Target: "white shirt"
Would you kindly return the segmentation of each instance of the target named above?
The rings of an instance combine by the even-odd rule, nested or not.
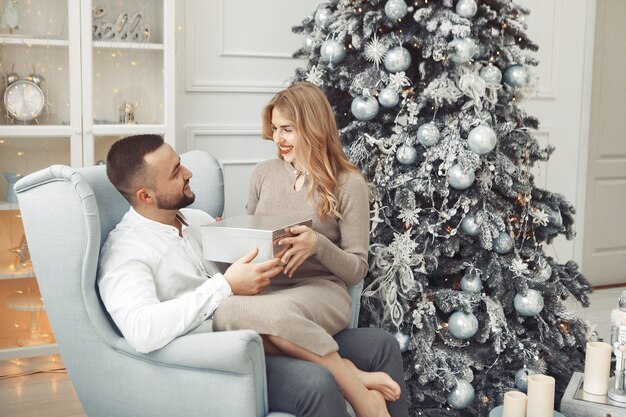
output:
[[[108,312],[126,339],[138,352],[147,353],[161,348],[176,338],[194,329],[212,315],[214,311],[224,299],[233,294],[229,284],[211,263],[202,258],[201,225],[215,221],[211,216],[199,210],[183,208],[178,215],[182,225],[182,238],[177,228],[148,219],[140,215],[131,207],[122,220],[111,233],[101,249],[98,276],[98,284],[101,298]]]

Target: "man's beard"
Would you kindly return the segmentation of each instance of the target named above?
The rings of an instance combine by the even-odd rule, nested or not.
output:
[[[186,207],[192,204],[195,200],[195,194],[188,196],[183,193],[179,198],[170,197],[158,196],[157,202],[157,206],[159,209],[170,210],[178,210]]]

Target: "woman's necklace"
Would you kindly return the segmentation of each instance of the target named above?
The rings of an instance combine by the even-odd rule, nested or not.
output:
[[[293,187],[295,191],[300,191],[306,180],[306,176],[310,175],[309,174],[308,172],[295,169],[294,170],[294,175],[296,176],[295,178]]]

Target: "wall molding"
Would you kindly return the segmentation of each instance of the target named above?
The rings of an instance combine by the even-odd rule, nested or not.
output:
[[[551,49],[552,60],[550,80],[549,87],[539,90],[536,95],[532,97],[532,99],[539,100],[555,100],[556,98],[558,88],[557,85],[558,81],[557,80],[559,63],[558,56],[559,44],[560,46],[559,38],[561,25],[560,22],[561,20],[562,0],[553,0],[552,27],[552,51]],[[545,4],[542,2],[537,2],[537,4]],[[542,62],[539,62],[539,66],[541,66]]]
[[[261,136],[261,125],[189,125],[184,128],[186,149],[197,149],[196,143],[198,137],[218,137],[231,136],[246,137],[248,136],[257,138]]]
[[[248,93],[267,93],[274,94],[285,88],[288,84],[289,79],[270,81],[256,81],[253,76],[247,81],[227,81],[216,79],[202,79],[196,70],[196,51],[207,51],[207,46],[200,46],[201,39],[196,34],[196,19],[204,14],[196,8],[198,0],[189,0],[184,3],[186,23],[184,27],[185,45],[185,91],[190,92]],[[240,51],[227,48],[225,44],[225,17],[225,0],[215,1],[216,7],[215,13],[219,16],[216,30],[216,45],[212,46],[218,50],[212,51],[218,59],[223,58],[232,61],[231,65],[240,65],[255,66],[253,60],[274,61],[299,61],[288,52],[282,53],[244,50]],[[217,61],[212,64],[218,66]]]

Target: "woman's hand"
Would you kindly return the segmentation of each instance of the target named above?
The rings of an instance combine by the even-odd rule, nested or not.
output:
[[[307,226],[300,225],[300,226],[289,227],[288,231],[292,236],[280,239],[278,243],[281,246],[290,246],[281,259],[282,263],[285,267],[283,272],[291,278],[293,274],[302,263],[311,256],[317,243],[317,233]]]

